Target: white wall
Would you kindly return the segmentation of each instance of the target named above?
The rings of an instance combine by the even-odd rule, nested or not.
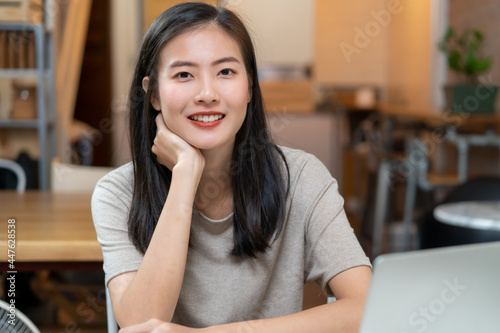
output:
[[[309,65],[313,60],[314,38],[314,12],[315,0],[226,0],[220,2],[225,6],[234,10],[241,16],[251,33],[256,49],[259,65],[268,64],[288,64]]]
[[[443,102],[442,86],[446,76],[446,64],[443,57],[439,52],[437,48],[438,41],[442,38],[447,22],[446,0],[429,0],[411,1],[401,1],[403,10],[394,20],[390,30],[388,49],[388,57],[389,61],[387,81],[388,91],[388,102],[430,113],[440,112]]]
[[[445,106],[445,99],[443,87],[447,81],[447,60],[443,53],[438,50],[437,45],[441,40],[445,33],[449,24],[449,0],[431,0],[431,11],[430,15],[431,25],[430,31],[431,55],[430,53],[431,61],[430,107],[435,110],[442,110]]]

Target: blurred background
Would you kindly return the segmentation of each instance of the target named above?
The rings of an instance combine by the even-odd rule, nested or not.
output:
[[[455,236],[455,231],[439,227],[429,214],[439,204],[447,201],[455,191],[473,180],[489,177],[494,184],[500,172],[500,122],[497,86],[500,80],[500,0],[358,0],[344,1],[322,0],[215,0],[205,2],[223,5],[237,12],[249,28],[256,47],[261,85],[267,110],[270,129],[278,143],[307,151],[317,156],[337,180],[351,224],[367,254],[372,258],[381,253],[482,241],[484,236]],[[67,191],[78,191],[83,184],[69,184],[61,175],[75,166],[87,167],[84,172],[106,171],[130,161],[127,127],[127,94],[142,36],[156,16],[171,6],[185,1],[163,0],[0,0],[0,158],[18,163],[26,174],[26,190],[53,191],[62,187]],[[57,313],[39,319],[39,323],[51,327],[47,332],[59,332],[63,324],[78,322],[77,329],[101,331],[106,320],[97,316],[88,322],[77,321],[63,310],[70,305],[55,305],[49,300],[42,302],[45,310],[33,310],[39,313]],[[15,189],[18,181],[9,170],[0,170],[0,189]],[[314,287],[305,296],[305,308],[324,301]],[[500,192],[500,188],[479,188],[478,192]],[[488,232],[486,239],[498,237],[498,231]],[[470,89],[457,98],[455,89]],[[465,200],[482,200],[472,195]]]

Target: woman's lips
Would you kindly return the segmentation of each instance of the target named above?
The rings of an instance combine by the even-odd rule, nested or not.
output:
[[[217,112],[199,112],[188,116],[188,119],[196,126],[205,128],[208,127],[213,127],[218,125],[225,116],[224,114]]]

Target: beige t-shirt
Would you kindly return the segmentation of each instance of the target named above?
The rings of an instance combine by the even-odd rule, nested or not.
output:
[[[337,183],[318,159],[302,151],[282,147],[290,170],[290,191],[287,204],[286,219],[283,231],[267,253],[258,255],[256,259],[237,259],[229,254],[233,246],[232,214],[223,220],[214,221],[193,209],[191,240],[193,246],[189,248],[185,273],[180,295],[172,322],[192,327],[203,327],[225,323],[280,316],[301,311],[304,282],[316,280],[327,294],[332,295],[327,284],[332,277],[349,268],[362,265],[370,266],[370,262],[361,248],[349,224],[343,209],[343,200],[338,192]],[[92,200],[92,212],[96,230],[103,252],[106,282],[121,273],[138,270],[143,257],[128,238],[127,223],[133,188],[133,165],[129,163],[113,171],[101,179],[96,186]]]

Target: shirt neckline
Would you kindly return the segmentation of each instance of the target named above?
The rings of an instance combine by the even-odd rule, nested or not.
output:
[[[234,212],[232,212],[227,216],[221,219],[212,219],[203,214],[196,206],[195,204],[194,206],[194,210],[199,214],[201,218],[207,222],[214,223],[223,223],[232,220],[233,216],[234,216]]]

